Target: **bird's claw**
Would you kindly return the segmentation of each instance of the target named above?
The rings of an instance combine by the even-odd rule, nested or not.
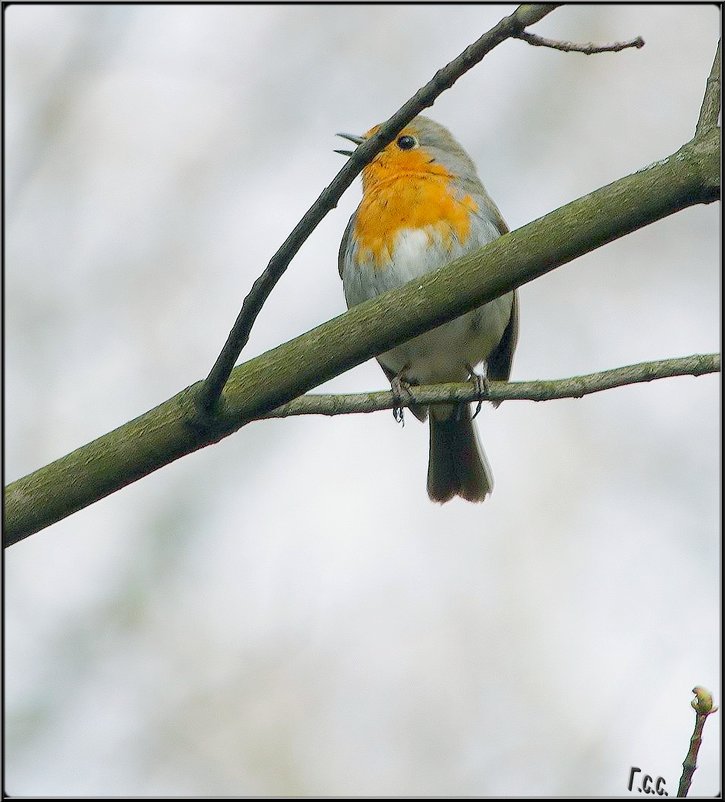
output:
[[[403,426],[405,425],[404,416],[404,408],[402,404],[404,393],[409,397],[412,395],[410,391],[410,384],[406,381],[398,374],[391,379],[391,391],[396,403],[393,407],[393,415],[396,422]]]

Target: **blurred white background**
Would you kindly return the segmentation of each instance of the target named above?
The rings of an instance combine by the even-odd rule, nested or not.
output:
[[[430,505],[426,495],[427,429],[411,417],[402,430],[388,414],[256,422],[216,446],[191,455],[9,549],[6,555],[6,790],[13,795],[625,795],[631,766],[664,778],[673,797],[694,723],[690,688],[701,683],[719,695],[719,377],[669,379],[574,401],[505,404],[477,419],[498,485],[485,505]],[[515,6],[15,6],[6,9],[6,480],[18,478],[156,405],[208,372],[251,284],[288,232],[342,165],[336,131],[361,132],[388,116],[436,71]],[[476,162],[484,182],[512,228],[665,156],[691,138],[718,39],[719,17],[715,6],[618,6],[561,7],[533,29],[540,35],[598,43],[643,36],[646,48],[588,57],[506,42],[426,112],[451,129]],[[512,379],[558,378],[658,358],[719,349],[719,207],[691,208],[570,264],[521,289],[521,334]],[[244,357],[260,353],[344,311],[336,260],[340,237],[361,193],[357,182],[304,246],[263,310]],[[708,725],[691,793],[712,796],[719,788],[719,714]],[[321,388],[339,392],[386,388],[384,375],[372,361]]]

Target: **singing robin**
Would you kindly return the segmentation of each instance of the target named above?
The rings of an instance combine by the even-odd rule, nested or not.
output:
[[[426,117],[418,116],[362,170],[362,200],[343,233],[338,264],[348,308],[436,269],[469,252],[477,250],[509,230],[478,176],[473,161],[445,127]],[[458,382],[475,378],[474,367],[484,362],[487,380],[508,380],[518,336],[518,299],[513,291],[377,356],[381,367],[397,392],[406,385]],[[473,423],[469,404],[411,408],[420,421],[430,417],[430,443],[427,488],[430,499],[441,504],[456,496],[474,502],[482,502],[493,489],[493,476]],[[378,125],[363,135],[337,134],[358,145],[377,131]],[[353,152],[340,150],[346,156]]]

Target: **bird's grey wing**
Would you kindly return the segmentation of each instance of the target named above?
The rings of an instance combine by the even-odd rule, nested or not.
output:
[[[342,278],[345,261],[350,244],[352,233],[352,231],[356,215],[354,213],[350,219],[343,234],[338,255],[338,269],[340,277]]]
[[[514,291],[510,317],[502,338],[487,360],[487,378],[496,381],[507,381],[510,375],[514,352],[517,344],[519,328],[519,313],[518,292]]]

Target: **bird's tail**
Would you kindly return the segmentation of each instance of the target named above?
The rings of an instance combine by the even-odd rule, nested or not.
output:
[[[432,501],[444,503],[457,495],[470,502],[482,502],[493,490],[493,476],[472,420],[469,407],[465,405],[448,418],[436,419],[433,413],[430,417],[430,443],[427,485],[428,495]]]

